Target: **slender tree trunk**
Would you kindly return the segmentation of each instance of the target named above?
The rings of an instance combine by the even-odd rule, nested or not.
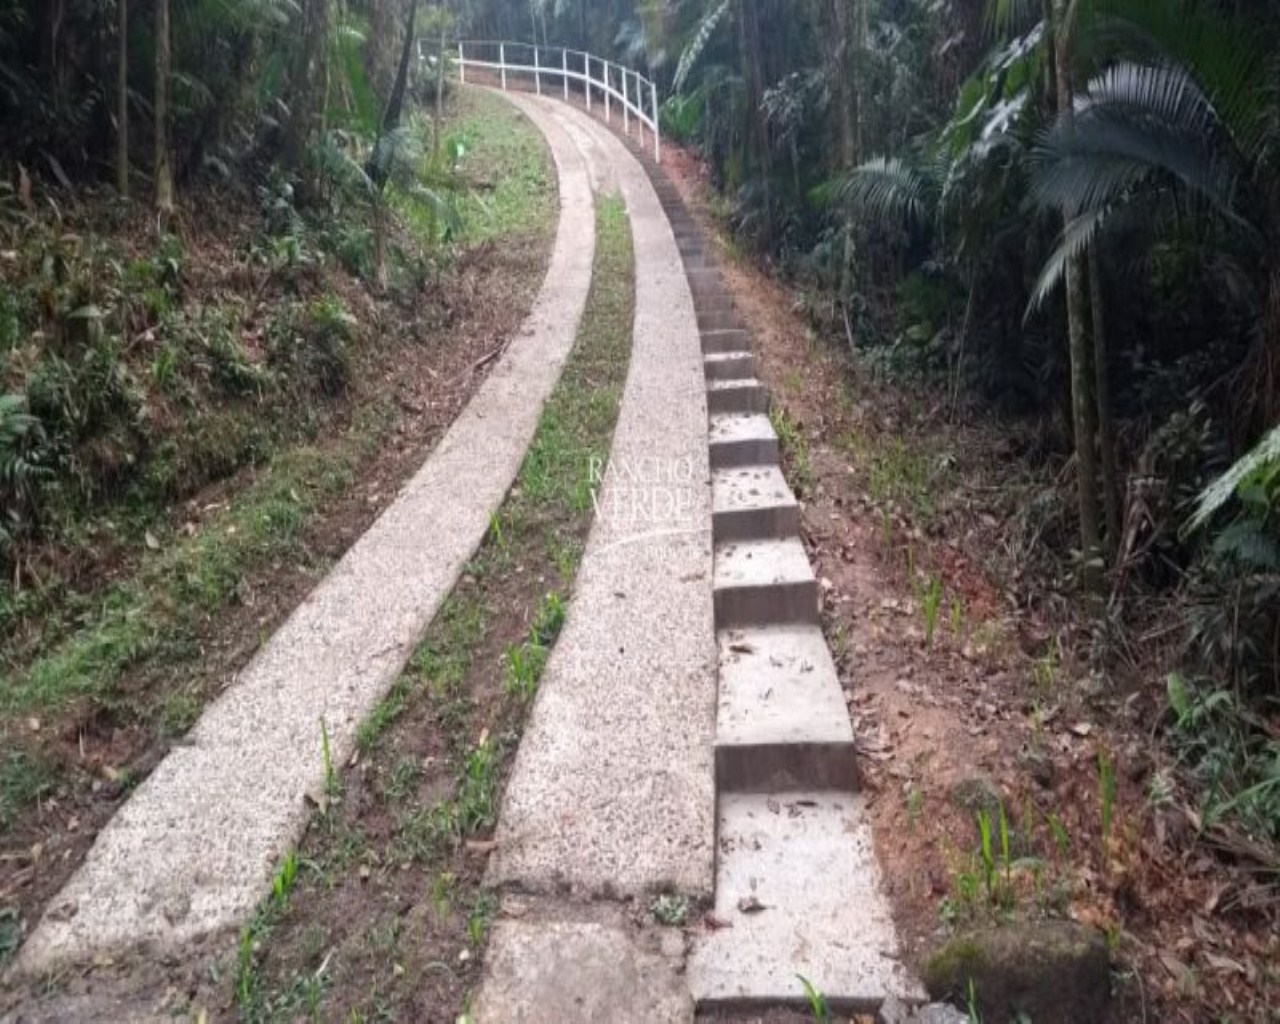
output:
[[[170,0],[156,0],[155,34],[156,38],[156,71],[154,117],[155,152],[154,165],[155,189],[155,206],[161,220],[161,230],[165,229],[174,209],[174,197],[172,163],[168,133],[169,109],[169,86],[171,70]]]
[[[327,52],[329,0],[305,0],[303,11],[302,42],[291,77],[289,91],[291,112],[286,139],[288,161],[296,168],[303,166],[310,142],[323,131],[324,106],[327,96]],[[304,175],[303,181],[309,186],[314,185],[309,176]]]
[[[443,0],[437,0],[437,15],[439,22],[439,31],[437,57],[434,122],[433,127],[433,152],[438,159],[441,149],[445,79],[446,9]]]
[[[1080,259],[1069,259],[1066,269],[1066,291],[1074,447],[1077,460],[1078,494],[1083,583],[1088,591],[1100,591],[1102,584],[1095,448],[1095,420],[1090,367],[1088,324],[1089,315],[1084,273]],[[1066,129],[1071,131],[1073,95],[1070,78],[1070,49],[1066,18],[1067,0],[1054,0],[1055,22],[1055,66],[1058,109]],[[1064,208],[1064,224],[1069,225],[1077,212],[1073,207]]]
[[[1113,419],[1110,396],[1108,354],[1100,261],[1096,246],[1090,246],[1088,253],[1089,297],[1092,316],[1092,336],[1096,403],[1097,407],[1098,441],[1101,458],[1102,480],[1102,502],[1105,516],[1107,553],[1114,557],[1120,541],[1120,495],[1117,470]]]
[[[118,14],[117,118],[116,157],[116,183],[118,194],[123,198],[127,198],[129,193],[129,166],[128,68],[128,0],[117,0]]]
[[[764,189],[765,203],[765,246],[771,245],[773,235],[771,182],[772,156],[767,116],[763,104],[764,81],[763,52],[760,29],[760,5],[764,0],[742,0],[741,10],[742,57],[746,65],[745,71],[749,87],[750,120],[755,151],[752,155],[756,171],[760,174]]]
[[[401,118],[404,98],[407,88],[410,60],[412,52],[416,23],[416,16],[419,0],[411,0],[409,11],[396,79],[384,114],[382,129],[384,134],[394,131],[399,125]]]

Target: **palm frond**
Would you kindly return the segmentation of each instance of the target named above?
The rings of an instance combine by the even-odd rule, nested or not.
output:
[[[1119,59],[1143,63],[1172,62],[1191,70],[1243,151],[1251,154],[1259,142],[1261,123],[1267,104],[1267,86],[1272,80],[1267,69],[1265,34],[1251,31],[1247,19],[1230,19],[1213,4],[1188,0],[1090,0],[1094,14],[1088,35],[1097,63]]]
[[[730,7],[731,0],[722,0],[705,15],[692,39],[681,55],[673,81],[673,92],[682,92],[685,83]]]
[[[1066,225],[1057,245],[1045,263],[1034,287],[1024,317],[1024,321],[1030,319],[1056,290],[1065,278],[1070,261],[1083,257],[1101,229],[1111,211],[1104,206],[1086,212],[1074,218]]]
[[[1024,32],[1037,23],[1041,16],[1043,9],[1042,0],[989,0],[985,13],[985,25],[988,32],[997,38],[1005,39]]]
[[[1044,204],[1072,212],[1098,209],[1120,199],[1123,193],[1142,180],[1162,175],[1198,196],[1238,227],[1254,230],[1236,211],[1242,164],[1207,97],[1186,69],[1125,63],[1114,66],[1090,83],[1089,91],[1079,98],[1073,119],[1060,118],[1041,138],[1036,150],[1032,194]]]
[[[1280,424],[1266,434],[1253,449],[1239,459],[1225,472],[1202,492],[1198,499],[1196,511],[1189,522],[1187,529],[1193,531],[1202,527],[1235,496],[1240,488],[1247,485],[1256,477],[1280,472]]]
[[[835,186],[836,198],[872,221],[906,221],[910,223],[920,223],[930,218],[934,209],[936,185],[928,174],[899,158],[878,157],[862,164]]]

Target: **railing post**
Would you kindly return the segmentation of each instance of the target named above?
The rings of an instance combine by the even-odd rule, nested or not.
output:
[[[465,84],[465,80],[464,45],[462,41],[458,41],[458,58],[459,80],[460,84]]]
[[[638,143],[642,149],[644,145],[643,130],[644,132],[644,101],[643,88],[639,74],[635,71],[634,76],[636,84],[636,105],[637,137]]]
[[[653,114],[654,143],[655,151],[655,162],[660,164],[661,156],[660,127],[660,120],[658,98],[656,83],[651,82],[651,98]]]
[[[630,106],[629,93],[627,83],[627,70],[624,66],[621,70],[622,97],[624,114],[624,134],[629,136],[630,126]]]
[[[505,57],[505,43],[499,43],[499,57],[501,81],[501,86],[503,91],[507,91],[507,67]]]
[[[562,48],[562,75],[564,100],[567,102],[569,99],[569,86],[567,50]]]
[[[586,108],[589,114],[592,109],[592,98],[591,57],[588,53],[584,53],[584,87],[586,98]]]
[[[609,78],[609,61],[603,60],[603,80],[604,84],[603,89],[604,93],[606,116],[606,123],[611,124],[611,96]]]
[[[539,50],[535,44],[534,49],[534,63],[536,91],[539,96],[542,95]]]

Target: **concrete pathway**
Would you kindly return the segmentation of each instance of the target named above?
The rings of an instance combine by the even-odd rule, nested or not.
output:
[[[608,161],[628,208],[635,248],[636,304],[631,361],[610,457],[597,498],[597,515],[578,575],[568,620],[552,654],[508,784],[489,877],[494,884],[513,883],[529,891],[632,894],[669,889],[709,896],[712,887],[714,793],[711,761],[715,703],[710,500],[705,395],[694,309],[670,227],[643,170],[618,139],[586,115],[553,100],[522,97],[521,103],[543,106],[596,139],[592,154]]]
[[[522,105],[542,108],[594,141],[590,153],[605,161],[628,207],[635,248],[636,305],[631,362],[611,454],[597,497],[597,518],[588,541],[564,631],[554,648],[506,790],[488,881],[523,892],[557,896],[496,924],[488,956],[489,972],[475,1011],[476,1022],[677,1021],[690,1019],[694,1007],[682,976],[684,940],[637,929],[611,899],[673,891],[709,900],[714,880],[714,783],[715,655],[706,394],[695,312],[675,238],[644,170],[619,139],[593,119],[556,101],[525,96]]]
[[[50,906],[15,961],[14,975],[28,976],[135,947],[154,953],[176,950],[203,937],[243,925],[269,887],[272,874],[311,813],[304,797],[323,788],[322,721],[335,763],[344,764],[353,748],[357,727],[393,682],[480,541],[521,464],[541,412],[574,341],[588,292],[594,252],[594,203],[581,136],[573,137],[545,107],[517,101],[548,139],[559,174],[560,220],[549,271],[530,317],[481,388],[401,494],[253,659],[230,690],[208,709],[182,745],[173,750],[103,830],[80,869]]]
[[[636,238],[637,310],[631,369],[612,456],[617,469],[643,458],[657,475],[674,459],[691,462],[672,536],[661,536],[658,523],[618,514],[661,480],[607,478],[565,629],[550,662],[505,798],[488,880],[517,901],[517,912],[496,922],[474,1019],[478,1022],[689,1022],[696,1010],[806,1005],[802,974],[837,1008],[876,1012],[889,996],[918,1002],[923,994],[899,961],[897,938],[881,887],[858,777],[847,699],[821,629],[816,581],[799,534],[799,505],[782,475],[767,391],[756,377],[749,332],[737,315],[698,230],[669,183],[584,112],[563,108],[558,116],[594,133],[627,201]],[[712,902],[715,928],[694,920],[685,932],[654,925],[649,898],[667,889]]]

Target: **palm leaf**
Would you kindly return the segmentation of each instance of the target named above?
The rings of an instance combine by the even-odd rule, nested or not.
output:
[[[929,219],[936,208],[936,184],[928,174],[898,158],[878,157],[863,164],[835,186],[836,197],[872,221],[906,221],[910,223],[920,223]]]
[[[1045,263],[1031,294],[1024,317],[1024,322],[1041,309],[1046,301],[1056,290],[1065,278],[1067,269],[1072,260],[1081,258],[1095,239],[1111,211],[1107,206],[1088,211],[1067,223],[1057,245]]]
[[[1225,472],[1202,492],[1197,501],[1197,508],[1188,525],[1188,530],[1195,530],[1202,527],[1237,494],[1238,490],[1256,477],[1275,471],[1280,467],[1280,424],[1266,434],[1253,449],[1239,459]]]
[[[1090,83],[1089,91],[1078,99],[1074,119],[1059,118],[1041,138],[1036,150],[1032,193],[1039,201],[1069,213],[1098,209],[1123,198],[1136,184],[1152,178],[1166,178],[1199,197],[1238,228],[1254,233],[1254,227],[1237,213],[1242,168],[1240,159],[1210,102],[1189,73],[1183,68],[1145,66],[1126,63],[1114,66]]]
[[[731,0],[722,0],[705,15],[692,39],[681,55],[673,81],[673,91],[678,93],[682,91],[685,83],[714,34],[717,27],[729,9]]]

